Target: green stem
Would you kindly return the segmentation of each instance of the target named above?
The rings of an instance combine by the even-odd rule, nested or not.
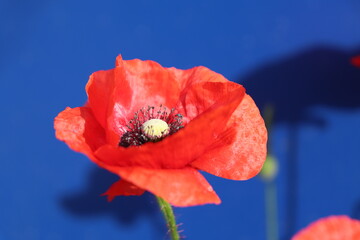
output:
[[[175,217],[172,209],[171,205],[163,199],[157,196],[156,196],[158,203],[163,214],[165,218],[171,237],[172,240],[179,240],[180,238],[177,228]]]
[[[267,237],[268,240],[277,240],[279,239],[278,234],[278,225],[277,218],[278,220],[277,213],[277,198],[276,196],[277,194],[275,181],[271,180],[267,182],[266,181],[265,189],[265,193],[266,213]]]
[[[277,199],[277,189],[275,181],[276,173],[272,173],[273,176],[270,176],[266,179],[265,177],[265,200],[266,216],[267,240],[279,240],[278,231],[278,219],[277,212],[278,214]],[[273,104],[267,104],[264,109],[263,115],[268,132],[269,137],[267,146],[268,150],[268,156],[266,161],[272,161],[267,163],[270,163],[270,167],[277,168],[277,162],[276,158],[272,157],[271,152],[271,140],[270,136],[272,132],[272,127],[274,118],[274,114],[275,110]],[[276,172],[278,170],[271,169]]]

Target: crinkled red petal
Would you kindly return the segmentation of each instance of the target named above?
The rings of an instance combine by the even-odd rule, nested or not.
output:
[[[116,196],[138,196],[143,194],[144,192],[144,190],[125,180],[122,179],[112,184],[108,190],[103,194],[102,193],[102,197],[103,195],[107,196],[108,201],[112,201]]]
[[[105,143],[105,134],[103,129],[96,120],[92,113],[91,109],[87,107],[83,107],[71,108],[67,107],[65,110],[59,113],[54,122],[54,126],[56,133],[56,137],[60,140],[66,142],[69,147],[75,151],[83,153],[87,155],[91,159],[97,162],[93,154],[93,152]]]
[[[215,204],[220,204],[221,201],[211,186],[201,174],[196,170],[192,168],[174,169],[151,169],[140,167],[130,167],[126,168],[114,167],[109,167],[108,170],[118,174],[123,179],[132,183],[140,188],[148,191],[164,199],[174,206],[182,207],[206,204],[212,203]]]
[[[106,135],[108,143],[115,144],[119,139],[119,134],[122,128],[116,128],[111,120],[113,118],[113,110],[116,105],[117,109],[117,124],[124,126],[127,122],[127,113],[126,109],[131,105],[131,101],[133,98],[132,90],[127,80],[124,68],[117,68],[105,71],[99,71],[92,74],[86,86],[86,90],[88,95],[88,105],[92,110],[96,118],[103,128],[106,129]],[[118,93],[119,87],[121,90],[121,98],[115,99],[115,97]],[[119,109],[118,105],[123,107]],[[118,100],[117,104],[115,100]]]
[[[228,144],[220,146],[216,148],[210,149],[195,161],[190,164],[197,168],[220,177],[236,180],[246,180],[256,175],[261,169],[266,157],[266,153],[267,131],[263,120],[255,104],[249,95],[246,95],[231,117],[231,118],[224,129],[235,131],[235,136]],[[222,134],[220,134],[218,138],[222,138]]]
[[[317,240],[321,239],[332,240],[360,240],[360,221],[358,220],[352,219],[346,216],[332,216],[323,218],[311,224],[307,227],[296,234],[291,240]]]
[[[235,94],[242,98],[244,96],[245,90],[241,85],[232,82],[226,81],[221,81],[225,79],[220,75],[212,71],[213,79],[209,76],[211,71],[205,71],[200,68],[196,72],[191,78],[195,79],[199,78],[213,80],[206,82],[196,82],[199,80],[192,80],[192,84],[187,87],[185,91],[182,92],[179,98],[179,101],[176,106],[176,109],[180,111],[188,120],[192,120],[218,103],[223,101],[223,98],[228,98],[227,94],[234,94],[234,91],[239,90],[243,92]],[[200,73],[204,74],[203,78]]]
[[[125,126],[132,117],[134,113],[143,107],[152,106],[158,106],[162,105],[171,108],[175,107],[178,103],[180,96],[183,96],[193,84],[204,82],[228,82],[223,76],[212,71],[204,67],[197,67],[187,70],[181,70],[173,68],[165,68],[153,61],[142,61],[138,59],[123,61],[120,55],[116,61],[116,68],[106,71],[99,71],[92,74],[86,87],[89,100],[89,105],[93,110],[96,117],[102,126],[107,129],[107,140],[113,145],[126,130]]]
[[[180,93],[180,88],[179,83],[172,72],[153,61],[142,61],[137,59],[129,61],[125,61],[119,56],[116,63],[116,68],[106,71],[100,71],[95,73],[91,76],[86,88],[88,95],[90,107],[94,110],[94,114],[101,124],[107,130],[108,140],[113,145],[126,130],[126,125],[133,116],[135,112],[144,107],[151,106],[160,106],[161,104],[170,108],[175,106]],[[115,135],[111,133],[116,133],[117,137],[115,141]]]
[[[184,167],[207,152],[215,148],[229,144],[233,139],[236,134],[237,128],[232,128],[224,129],[232,114],[238,106],[243,98],[244,94],[244,89],[239,85],[231,83],[206,83],[198,85],[199,89],[194,89],[194,92],[200,92],[197,94],[203,94],[204,98],[212,95],[215,90],[224,85],[228,87],[228,91],[224,91],[219,95],[217,100],[208,105],[206,110],[202,109],[203,112],[189,123],[185,128],[157,143],[147,143],[141,146],[135,147],[124,148],[111,145],[106,145],[98,149],[95,154],[98,158],[111,165],[124,166],[141,166],[149,168],[159,168],[174,169]],[[199,108],[205,104],[198,104]],[[190,96],[193,91],[189,91]]]

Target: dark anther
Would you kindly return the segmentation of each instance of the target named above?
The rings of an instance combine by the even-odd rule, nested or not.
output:
[[[149,106],[146,108],[142,108],[134,114],[134,118],[130,120],[126,126],[128,130],[121,136],[120,141],[118,145],[126,148],[132,146],[139,146],[147,142],[151,141],[142,131],[141,127],[143,123],[151,119],[159,119],[164,121],[168,124],[169,128],[169,135],[176,133],[179,130],[184,127],[182,121],[183,115],[176,113],[176,109],[172,108],[169,112],[163,105],[160,105],[157,111],[154,106]],[[155,141],[159,141],[162,139],[158,139]]]

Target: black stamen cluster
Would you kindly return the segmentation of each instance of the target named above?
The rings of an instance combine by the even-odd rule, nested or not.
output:
[[[164,121],[168,124],[169,128],[169,133],[165,136],[163,138],[167,136],[175,133],[180,129],[184,127],[182,120],[183,116],[180,114],[176,114],[176,110],[173,108],[168,112],[167,108],[161,105],[157,110],[153,106],[149,106],[146,108],[142,108],[135,113],[133,118],[129,122],[126,126],[128,129],[121,137],[119,144],[119,146],[125,147],[134,146],[138,146],[150,141],[153,141],[143,133],[141,128],[143,123],[151,119],[159,119]],[[155,140],[159,142],[162,138]]]

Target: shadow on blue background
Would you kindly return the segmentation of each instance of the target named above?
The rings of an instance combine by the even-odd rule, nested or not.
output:
[[[239,82],[242,82],[261,110],[270,105],[275,109],[273,124],[287,124],[289,127],[288,144],[287,168],[282,170],[286,176],[286,190],[287,194],[286,201],[285,234],[284,239],[290,239],[297,229],[298,216],[297,216],[299,196],[298,195],[298,186],[299,176],[298,169],[300,164],[298,159],[299,153],[298,147],[299,129],[299,124],[310,124],[317,127],[326,128],[327,124],[326,119],[318,115],[313,115],[312,108],[316,106],[324,106],[328,108],[335,108],[347,111],[358,110],[360,107],[360,70],[350,63],[350,59],[360,53],[360,48],[352,51],[347,51],[331,46],[315,46],[304,51],[292,55],[283,59],[279,59],[271,63],[254,70],[245,76],[240,78]],[[353,217],[360,218],[360,202],[355,207]]]
[[[359,219],[360,221],[360,200],[354,204],[353,210],[351,216],[352,218]]]
[[[159,209],[153,196],[147,193],[141,196],[119,197],[115,198],[111,203],[103,200],[107,197],[100,197],[99,193],[104,192],[109,187],[109,183],[114,183],[120,178],[104,170],[95,166],[89,175],[87,184],[81,192],[75,192],[68,193],[60,199],[60,203],[63,207],[65,211],[67,211],[76,216],[87,217],[92,217],[103,214],[108,214],[115,218],[121,224],[130,225],[135,223],[137,218],[141,217],[141,215],[145,215],[150,218],[150,221],[157,221],[157,218],[153,217],[154,213],[158,213]],[[156,224],[162,234],[167,231],[163,222],[159,222]]]
[[[251,96],[253,96],[260,110],[267,104],[274,104],[276,111],[274,119],[275,123],[308,124],[314,124],[318,126],[325,126],[326,120],[313,115],[308,111],[315,106],[322,106],[347,110],[356,109],[360,107],[360,98],[359,94],[360,84],[360,74],[359,69],[350,64],[350,59],[360,53],[360,48],[348,51],[335,47],[319,45],[309,48],[285,58],[279,59],[264,66],[259,67],[239,79],[244,85]]]

